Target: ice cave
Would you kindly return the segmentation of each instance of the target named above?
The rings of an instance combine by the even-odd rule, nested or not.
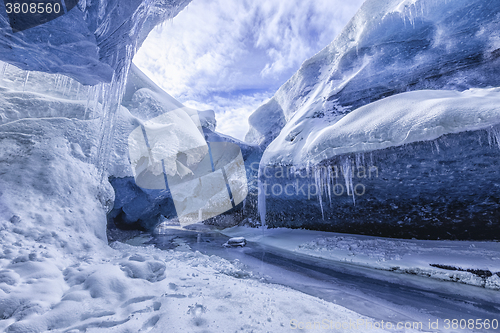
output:
[[[359,6],[338,1],[135,0],[3,0],[0,11],[0,332],[274,332],[307,331],[362,332],[496,332],[500,326],[500,1],[494,0],[359,0]],[[276,56],[276,47],[304,29],[311,31],[304,39],[317,41],[337,18],[310,19],[326,8],[345,8],[341,29],[316,51],[311,49],[287,78],[249,115],[244,141],[220,131],[222,112],[189,106],[150,77],[135,57],[155,29],[199,14],[200,24],[178,25],[195,38],[208,34],[224,16],[215,10],[226,7],[231,14],[226,22],[247,22],[227,29],[236,37],[231,57],[243,56],[241,73],[252,73],[259,57]],[[254,36],[259,53],[245,54],[249,41],[238,36]],[[223,80],[240,75],[233,67],[216,72]],[[260,69],[259,80],[272,80],[267,67]],[[206,66],[224,56],[206,53]],[[265,50],[264,33],[276,42]],[[300,58],[300,46],[289,52]],[[159,50],[175,46],[158,43]],[[273,30],[263,22],[280,26]],[[296,13],[305,8],[306,18]]]

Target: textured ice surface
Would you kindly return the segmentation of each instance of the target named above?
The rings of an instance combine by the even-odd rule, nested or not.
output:
[[[111,208],[114,194],[109,184],[99,185],[96,168],[91,162],[91,154],[96,151],[96,142],[94,134],[98,121],[77,119],[75,115],[83,116],[84,103],[40,96],[32,99],[12,99],[1,107],[19,111],[15,115],[24,119],[17,119],[0,124],[1,167],[0,188],[0,221],[16,221],[16,226],[27,238],[40,240],[69,251],[89,251],[95,247],[104,244],[106,237],[105,213]],[[65,110],[59,114],[45,114],[43,119],[36,119],[29,117],[41,110]],[[3,88],[4,96],[14,95],[18,92]],[[6,113],[4,108],[0,113]]]
[[[498,172],[495,167],[498,153],[495,149],[498,118],[497,88],[500,84],[499,49],[500,3],[491,1],[367,0],[335,41],[303,64],[300,70],[280,88],[273,98],[250,117],[250,128],[246,139],[265,148],[260,170],[291,166],[308,175],[287,177],[261,176],[259,203],[261,219],[271,226],[303,227],[326,230],[387,236],[433,238],[495,238],[498,233]],[[378,178],[368,178],[367,170],[376,166]],[[359,166],[366,168],[364,172],[358,178]]]
[[[127,46],[135,48],[140,46],[151,29],[157,24],[175,16],[179,12],[188,4],[190,0],[169,1],[165,0],[147,1],[136,0],[124,2],[117,0],[100,0],[96,1],[79,1],[78,5],[64,15],[52,21],[24,31],[13,33],[8,20],[4,3],[0,3],[0,56],[0,60],[8,62],[22,69],[64,74],[86,84],[96,84],[100,82],[111,82],[113,71],[122,65],[127,53]]]
[[[292,167],[287,176],[287,166],[268,167],[264,185],[266,205],[266,223],[270,226],[302,227],[310,229],[404,238],[433,239],[498,239],[500,228],[498,221],[500,214],[500,188],[498,166],[500,151],[498,144],[498,127],[484,130],[470,131],[444,135],[435,140],[415,142],[365,153],[346,154],[333,157],[316,166],[294,172]]]
[[[1,46],[0,59],[23,69],[66,75],[86,85],[94,85],[93,99],[102,103],[99,129],[96,134],[98,138],[97,151],[94,157],[94,162],[97,166],[100,180],[104,181],[107,175],[111,148],[113,141],[115,117],[120,107],[131,62],[136,50],[153,27],[160,22],[173,17],[188,4],[190,0],[168,1],[142,1],[138,0],[126,2],[98,0],[93,2],[82,1],[66,14],[44,24],[14,34],[9,24],[4,4],[0,4],[0,14]]]

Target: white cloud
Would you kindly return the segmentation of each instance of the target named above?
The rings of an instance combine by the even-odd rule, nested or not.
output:
[[[208,99],[207,103],[200,102],[195,100],[189,100],[182,102],[187,106],[199,110],[205,110],[212,109],[216,112],[217,127],[217,131],[224,134],[229,135],[244,142],[244,138],[249,129],[248,122],[248,118],[253,111],[266,102],[272,97],[273,93],[255,93],[257,94],[225,97],[216,96]]]
[[[248,114],[261,104],[254,105],[268,98],[300,67],[301,63],[330,43],[362,4],[363,0],[281,0],[195,0],[175,18],[152,31],[134,59],[135,63],[156,83],[182,102],[203,103],[218,113],[218,131],[242,138],[244,133],[234,134],[245,129]]]

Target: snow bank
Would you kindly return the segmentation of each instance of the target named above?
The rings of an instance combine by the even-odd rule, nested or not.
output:
[[[471,89],[463,92],[449,91],[427,90],[404,93],[389,97],[362,107],[350,113],[332,125],[310,129],[301,129],[311,134],[304,139],[304,145],[294,145],[281,136],[270,145],[263,158],[264,162],[290,162],[295,165],[304,164],[308,162],[315,164],[335,156],[350,153],[367,152],[419,141],[431,141],[443,135],[489,128],[500,123],[500,88],[490,89]],[[289,159],[279,157],[290,155]]]

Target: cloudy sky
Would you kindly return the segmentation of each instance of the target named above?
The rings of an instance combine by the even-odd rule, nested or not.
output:
[[[134,59],[134,63],[140,68],[156,83],[170,94],[186,105],[200,110],[213,109],[217,115],[217,131],[243,139],[248,129],[247,117],[273,95],[280,86],[288,80],[304,61],[318,52],[332,41],[360,7],[363,0],[195,0],[176,17],[153,30]]]

